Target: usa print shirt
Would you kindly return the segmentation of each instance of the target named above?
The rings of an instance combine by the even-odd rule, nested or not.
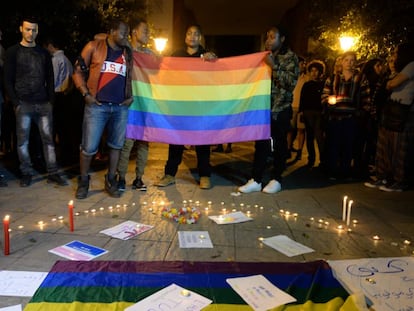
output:
[[[119,104],[125,100],[125,88],[127,68],[126,60],[122,50],[115,50],[108,46],[108,50],[107,57],[103,64],[101,69],[101,73],[98,84],[98,89],[96,97],[99,102]]]

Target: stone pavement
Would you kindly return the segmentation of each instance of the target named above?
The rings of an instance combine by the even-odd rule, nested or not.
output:
[[[1,238],[0,270],[42,271],[47,272],[57,260],[66,260],[47,251],[76,239],[106,249],[108,253],[94,260],[121,260],[150,261],[154,260],[280,262],[299,262],[320,259],[330,260],[375,257],[413,256],[414,226],[414,190],[400,193],[387,193],[364,187],[362,182],[339,183],[330,181],[316,169],[306,169],[306,153],[302,160],[289,167],[282,185],[283,191],[276,194],[254,193],[237,195],[237,186],[244,184],[249,177],[253,155],[253,142],[233,144],[233,153],[212,153],[211,162],[213,166],[212,190],[199,190],[194,149],[186,150],[176,178],[176,184],[161,189],[152,185],[162,175],[167,156],[167,145],[152,143],[144,180],[148,187],[147,192],[132,190],[130,186],[134,178],[135,159],[131,159],[127,179],[127,190],[120,199],[110,198],[103,190],[105,166],[95,164],[91,177],[91,186],[88,199],[77,201],[74,197],[78,167],[64,168],[69,180],[69,186],[61,187],[46,183],[46,175],[34,175],[34,183],[28,188],[21,188],[15,174],[8,173],[9,184],[8,188],[0,188],[0,218],[10,214],[10,255],[3,256],[3,234]],[[202,216],[196,224],[178,224],[161,216],[162,204],[180,207],[183,201],[199,202]],[[289,257],[262,243],[261,238],[284,234],[296,241],[313,249],[311,253]],[[115,239],[99,232],[127,220],[153,225],[154,228],[129,240]],[[208,231],[214,247],[191,249],[179,248],[177,231]],[[252,217],[252,221],[237,224],[217,225],[207,215],[219,215],[234,210],[241,211]],[[346,194],[353,202],[351,231],[339,230],[338,226],[342,225],[342,200]],[[0,307],[27,303],[30,298],[0,296]],[[68,221],[68,203],[74,199],[75,212],[75,231],[70,233]],[[376,235],[380,240],[372,239]]]

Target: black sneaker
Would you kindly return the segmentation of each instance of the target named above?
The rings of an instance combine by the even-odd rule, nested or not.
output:
[[[76,198],[79,199],[84,199],[86,198],[88,194],[90,177],[89,175],[86,177],[79,176],[78,179],[78,185],[76,193]]]
[[[146,191],[147,189],[147,187],[143,182],[141,178],[137,178],[133,181],[132,185],[132,189],[134,189],[142,191]]]
[[[68,185],[68,184],[67,180],[57,173],[49,175],[48,176],[47,183],[55,183],[60,186],[64,186]]]
[[[391,185],[383,185],[378,188],[381,190],[387,192],[400,192],[404,191],[408,189],[408,185],[404,183],[398,182],[396,182]]]
[[[31,185],[32,179],[32,175],[23,175],[20,181],[20,186],[23,187],[29,187]]]
[[[119,179],[118,182],[118,190],[123,192],[124,191],[126,190],[126,183],[125,179]]]
[[[117,198],[121,197],[121,193],[118,189],[118,183],[115,177],[111,179],[108,178],[108,175],[105,175],[105,191],[112,197]]]
[[[384,179],[376,179],[378,180],[374,181],[365,182],[364,185],[365,186],[369,188],[380,188],[381,186],[385,186],[387,185],[387,181]]]

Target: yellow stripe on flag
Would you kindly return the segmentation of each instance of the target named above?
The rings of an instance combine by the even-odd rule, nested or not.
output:
[[[215,85],[195,85],[191,87],[179,85],[159,85],[142,83],[137,81],[133,81],[133,93],[137,94],[141,97],[147,97],[156,100],[185,101],[223,101],[248,98],[253,96],[270,94],[269,82],[265,80],[249,84],[224,85],[219,87]]]

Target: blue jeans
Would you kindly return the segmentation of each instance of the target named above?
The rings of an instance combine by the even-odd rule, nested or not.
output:
[[[102,135],[105,128],[107,129],[107,136],[106,141],[108,146],[113,149],[122,149],[125,140],[126,132],[126,127],[128,116],[128,106],[108,103],[102,103],[101,105],[93,104],[85,104],[83,123],[83,129],[81,147],[81,152],[87,156],[91,156],[97,153]]]
[[[20,170],[23,175],[33,175],[33,171],[32,164],[29,152],[29,142],[31,123],[34,122],[38,126],[40,135],[42,140],[43,152],[45,159],[48,173],[53,174],[57,172],[56,156],[53,135],[53,121],[52,116],[53,106],[48,102],[30,102],[20,101],[20,104],[15,108],[17,141],[17,150],[20,163]]]

